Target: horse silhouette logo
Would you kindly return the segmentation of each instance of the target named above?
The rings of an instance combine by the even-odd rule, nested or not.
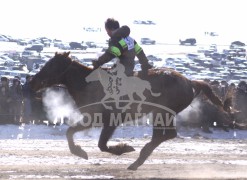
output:
[[[142,109],[141,106],[147,98],[144,95],[144,93],[145,89],[149,90],[152,96],[153,96],[157,97],[161,95],[161,93],[156,93],[152,92],[150,83],[137,77],[133,76],[128,76],[124,73],[125,69],[124,65],[122,65],[118,59],[116,62],[116,67],[108,71],[101,68],[98,68],[91,73],[86,77],[86,81],[89,82],[96,81],[100,81],[100,82],[103,87],[105,95],[102,99],[101,102],[106,109],[113,110],[112,106],[110,106],[106,105],[107,100],[111,98],[115,100],[117,109],[121,109],[123,113],[124,112],[128,109],[130,109],[130,105],[136,101],[133,96],[134,92],[141,100],[137,102],[139,102],[137,109],[139,113]],[[129,100],[128,100],[126,105],[122,107],[120,107],[120,103],[122,97],[127,95]]]

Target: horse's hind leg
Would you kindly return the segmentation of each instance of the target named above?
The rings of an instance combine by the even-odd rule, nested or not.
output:
[[[129,170],[137,170],[138,167],[142,165],[145,161],[151,154],[155,148],[159,146],[161,143],[165,141],[176,137],[177,135],[176,130],[174,129],[169,129],[165,130],[165,135],[163,135],[164,131],[164,129],[153,129],[153,135],[151,141],[145,145],[142,149],[138,158],[135,162],[128,167]]]
[[[114,146],[109,146],[108,148],[107,143],[108,141],[114,132],[116,128],[116,126],[104,126],[101,132],[100,138],[98,143],[98,147],[99,147],[101,151],[108,152],[116,155],[120,155],[124,153],[134,151],[134,148],[125,144],[121,144]]]
[[[99,147],[101,151],[109,152],[109,149],[107,145],[108,140],[110,139],[116,128],[116,126],[104,126],[101,132],[98,144],[98,148]]]
[[[68,143],[70,151],[71,151],[71,153],[77,156],[81,157],[85,159],[88,159],[88,156],[86,152],[82,149],[81,148],[80,146],[76,145],[75,145],[74,141],[73,136],[76,132],[81,131],[87,128],[81,125],[79,125],[74,127],[69,127],[66,133]]]

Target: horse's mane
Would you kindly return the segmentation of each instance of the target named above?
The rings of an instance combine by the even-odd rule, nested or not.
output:
[[[69,50],[69,52],[57,53],[56,51],[55,56],[55,58],[61,59],[65,59],[70,61],[72,63],[78,66],[83,69],[88,71],[93,70],[93,69],[87,66],[86,66],[79,62],[71,58],[73,57],[69,56],[70,52]]]
[[[174,74],[175,73],[177,75],[181,74],[176,71],[172,69],[164,67],[158,67],[160,68],[156,68],[150,69],[148,71],[148,75],[153,75],[168,74],[166,75],[170,74]]]
[[[87,71],[92,71],[93,69],[93,68],[86,66],[81,63],[77,61],[72,59],[72,62],[77,65],[83,69]]]

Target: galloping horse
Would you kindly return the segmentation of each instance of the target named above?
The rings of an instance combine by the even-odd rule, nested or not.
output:
[[[101,151],[108,152],[118,155],[128,152],[133,151],[133,147],[126,145],[107,146],[107,142],[111,137],[115,129],[123,122],[112,123],[111,118],[115,115],[123,118],[127,115],[135,120],[138,107],[138,103],[136,103],[139,98],[135,96],[135,103],[131,103],[131,108],[126,110],[124,113],[116,107],[114,101],[108,102],[108,105],[114,107],[112,110],[105,108],[101,101],[105,95],[104,90],[99,81],[95,82],[87,82],[86,78],[95,70],[72,60],[69,56],[70,52],[61,54],[56,53],[33,78],[30,84],[33,90],[37,91],[57,84],[61,84],[65,85],[76,104],[82,113],[85,112],[94,117],[94,113],[102,114],[103,125],[98,145]],[[153,120],[153,132],[151,140],[142,149],[139,156],[135,162],[127,168],[131,170],[135,170],[142,165],[152,152],[157,147],[163,142],[176,137],[177,135],[176,129],[173,122],[174,114],[177,114],[190,105],[196,95],[202,91],[211,101],[214,104],[223,111],[223,104],[219,98],[215,95],[209,85],[202,81],[189,80],[178,72],[165,68],[160,69],[154,69],[149,71],[148,75],[144,76],[136,75],[140,80],[144,80],[150,84],[152,88],[152,92],[159,93],[159,96],[152,96],[151,91],[146,89],[143,93],[146,98],[146,103],[142,105],[141,113],[145,114],[150,113],[159,118]],[[75,126],[70,126],[68,129],[66,134],[70,151],[74,154],[85,159],[88,159],[87,153],[79,146],[74,144],[73,136],[76,132],[84,130],[93,126],[93,122],[88,126],[84,126],[83,123],[79,123]],[[122,102],[128,102],[126,97],[122,97]],[[230,122],[227,115],[226,112],[226,123]],[[167,113],[169,116],[169,123],[167,123]],[[154,120],[159,120],[158,123]]]

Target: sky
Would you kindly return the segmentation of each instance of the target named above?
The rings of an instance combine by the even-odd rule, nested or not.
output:
[[[246,0],[162,0],[164,1],[156,0],[126,0],[122,3],[114,0],[59,0],[0,0],[1,7],[0,16],[0,21],[1,25],[0,34],[8,34],[14,36],[24,36],[43,35],[53,35],[68,36],[71,34],[77,34],[82,30],[85,25],[91,26],[104,27],[104,21],[109,17],[113,17],[120,21],[120,24],[128,24],[131,28],[133,20],[152,20],[157,23],[162,30],[177,33],[177,31],[188,31],[193,32],[209,30],[210,31],[220,31],[230,35],[234,32],[237,34],[244,34],[247,29],[245,25],[246,9]]]

